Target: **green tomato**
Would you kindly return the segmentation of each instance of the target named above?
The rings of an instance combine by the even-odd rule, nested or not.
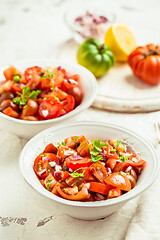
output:
[[[92,72],[95,76],[95,77],[99,77],[106,73],[113,65],[115,61],[115,59],[114,55],[109,49],[106,45],[102,44],[102,46],[97,39],[88,39],[82,43],[78,49],[77,54],[77,60],[79,64],[85,67]]]

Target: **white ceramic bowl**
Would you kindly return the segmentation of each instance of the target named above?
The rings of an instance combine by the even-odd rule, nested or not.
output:
[[[0,128],[7,129],[21,137],[30,138],[39,132],[47,128],[58,124],[76,115],[89,107],[92,103],[96,95],[97,84],[96,80],[94,76],[90,71],[83,67],[77,64],[68,63],[58,60],[54,60],[50,59],[52,60],[35,60],[24,62],[19,63],[15,63],[15,67],[22,71],[23,71],[27,68],[33,66],[50,67],[62,66],[64,68],[72,74],[80,74],[81,77],[80,86],[83,92],[83,98],[81,104],[78,106],[72,111],[65,115],[61,117],[49,120],[37,121],[26,121],[14,118],[12,118],[0,112]],[[0,81],[4,80],[3,71],[3,70],[7,68],[9,66],[1,66],[0,75]]]
[[[50,128],[40,133],[31,139],[26,145],[22,151],[20,158],[20,168],[23,175],[27,182],[37,191],[41,194],[50,199],[53,200],[53,203],[58,203],[65,214],[67,214],[75,218],[87,220],[92,220],[97,219],[108,216],[117,210],[122,205],[129,200],[135,197],[141,193],[145,190],[151,185],[155,178],[158,172],[159,168],[159,163],[158,158],[154,149],[152,145],[142,138],[136,134],[130,131],[114,125],[102,123],[86,122],[77,122]],[[50,192],[45,189],[40,183],[38,179],[33,170],[33,163],[36,156],[42,152],[47,144],[51,142],[60,142],[69,136],[79,135],[83,134],[87,137],[93,139],[99,138],[104,139],[114,139],[127,140],[127,142],[133,146],[136,152],[140,152],[141,157],[147,162],[147,166],[139,177],[138,181],[134,189],[127,193],[117,198],[113,199],[109,199],[104,201],[90,202],[79,202],[66,200],[61,198],[54,195]]]
[[[102,8],[100,9],[96,7],[92,7],[83,6],[83,8],[79,7],[74,8],[69,10],[65,12],[64,17],[65,22],[71,31],[74,39],[79,43],[83,43],[86,39],[91,38],[95,38],[99,40],[99,41],[103,43],[104,39],[104,36],[107,30],[111,25],[114,21],[115,22],[116,17],[113,13],[109,12],[107,12],[103,9]],[[93,14],[95,15],[93,16],[103,16],[107,18],[108,20],[108,22],[103,24],[97,25],[96,24],[91,26],[87,24],[89,22],[87,21],[86,25],[81,26],[78,24],[76,24],[75,19],[78,17],[85,17],[87,12]]]

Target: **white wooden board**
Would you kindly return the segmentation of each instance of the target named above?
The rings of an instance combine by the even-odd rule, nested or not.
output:
[[[94,102],[92,106],[94,107],[101,108],[112,111],[127,112],[148,112],[153,111],[160,110],[160,85],[155,86],[151,86],[142,82],[133,75],[131,69],[127,63],[116,63],[113,68],[109,70],[109,72],[102,77],[97,79],[98,85],[98,93]],[[76,62],[76,55],[78,44],[74,40],[70,39],[59,46],[56,53],[55,52],[56,57],[64,60],[69,61]]]

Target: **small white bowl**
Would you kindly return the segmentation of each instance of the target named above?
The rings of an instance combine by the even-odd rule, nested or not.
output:
[[[95,38],[99,40],[99,41],[103,43],[104,41],[104,37],[106,32],[113,22],[115,22],[116,17],[115,14],[112,13],[108,11],[107,13],[104,9],[101,9],[93,7],[86,7],[80,8],[82,7],[76,7],[76,8],[69,10],[65,12],[64,17],[65,22],[71,31],[74,39],[79,43],[83,43],[86,39],[91,38]],[[87,12],[93,14],[95,15],[93,16],[103,16],[107,18],[108,20],[108,22],[98,25],[97,24],[93,25],[87,25],[88,21],[87,20],[86,25],[81,26],[77,24],[75,20],[76,20],[77,17],[85,17]]]
[[[47,128],[58,124],[63,122],[68,119],[76,115],[89,107],[92,103],[96,95],[97,88],[97,84],[96,80],[94,76],[90,71],[83,67],[77,64],[67,63],[60,60],[56,60],[53,59],[49,60],[37,60],[27,61],[19,63],[14,63],[15,67],[22,71],[23,71],[27,68],[33,66],[38,66],[46,68],[47,67],[54,67],[61,66],[71,73],[72,74],[79,74],[81,77],[80,86],[83,92],[83,98],[81,104],[78,106],[73,110],[67,114],[61,117],[49,120],[37,121],[27,121],[14,118],[8,116],[0,112],[0,128],[2,129],[6,129],[16,134],[21,137],[30,138],[41,131]],[[3,72],[8,66],[1,66],[0,75],[0,81],[4,80]]]
[[[24,177],[29,184],[37,191],[41,194],[50,199],[53,200],[53,203],[57,203],[61,205],[61,208],[65,214],[67,214],[75,218],[87,220],[92,220],[97,219],[108,216],[120,208],[124,203],[140,194],[150,186],[153,182],[159,170],[159,161],[155,150],[152,145],[142,138],[135,133],[121,127],[110,124],[90,122],[77,122],[50,128],[40,133],[31,139],[25,146],[21,153],[20,158],[20,169]],[[147,162],[147,165],[139,177],[136,185],[134,189],[127,193],[117,198],[105,200],[105,201],[88,202],[70,201],[56,196],[50,192],[45,189],[40,183],[38,179],[33,170],[33,166],[34,160],[38,154],[42,152],[47,144],[57,142],[62,142],[65,138],[71,136],[80,135],[82,134],[89,138],[94,139],[112,139],[127,140],[128,144],[134,147],[135,151],[139,153],[142,158]]]

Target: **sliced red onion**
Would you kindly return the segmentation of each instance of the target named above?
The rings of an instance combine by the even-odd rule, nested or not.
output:
[[[58,65],[57,70],[61,70],[61,66],[59,66]]]
[[[55,165],[55,171],[57,172],[61,172],[62,168],[60,165]]]
[[[40,176],[41,176],[46,173],[46,169],[43,169],[42,171],[37,174]]]
[[[121,163],[123,161],[119,160],[116,160],[116,163]]]
[[[55,171],[54,173],[54,177],[58,182],[61,178],[61,172],[59,172]]]
[[[49,162],[49,164],[51,167],[55,167],[56,163],[55,161],[51,161],[53,162]]]
[[[107,167],[106,168],[106,169],[108,173],[112,173],[111,168]]]
[[[81,20],[83,20],[81,16],[77,17],[75,20],[75,22],[79,22],[79,23],[83,21]]]
[[[103,157],[103,161],[106,161],[106,157],[103,152],[100,152],[99,155],[101,155]]]
[[[132,170],[132,167],[130,166],[129,165],[125,171],[126,172],[128,172]]]
[[[72,159],[77,160],[78,159],[82,159],[82,157],[78,155],[74,155],[76,156],[72,156]]]
[[[46,157],[42,157],[42,160],[44,163],[49,160],[49,157],[45,156]]]

